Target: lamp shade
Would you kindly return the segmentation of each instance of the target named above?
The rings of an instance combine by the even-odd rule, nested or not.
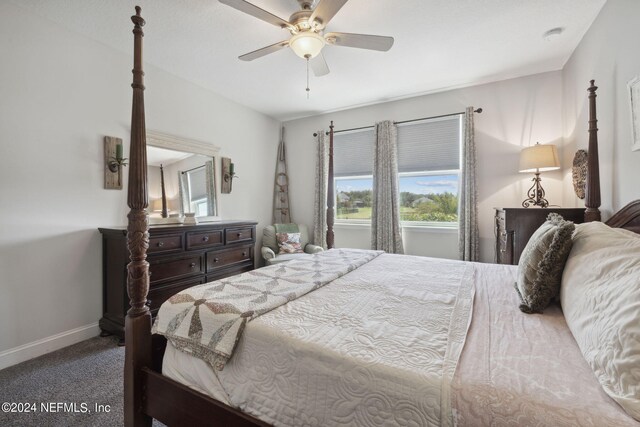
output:
[[[289,41],[289,45],[296,55],[302,58],[310,57],[308,58],[314,58],[320,53],[326,42],[323,37],[311,31],[295,34]]]
[[[547,171],[556,170],[560,168],[559,158],[556,145],[549,144],[543,145],[537,143],[536,145],[523,149],[520,156],[519,172],[523,173],[528,172]]]

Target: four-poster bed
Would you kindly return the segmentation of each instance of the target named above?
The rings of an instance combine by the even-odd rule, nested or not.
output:
[[[146,304],[149,287],[149,271],[146,256],[148,237],[146,155],[142,42],[144,21],[140,15],[140,8],[136,6],[136,15],[131,18],[134,24],[134,46],[133,95],[128,200],[129,207],[128,246],[131,256],[128,272],[127,288],[131,307],[127,314],[125,323],[126,345],[124,378],[125,426],[150,426],[153,417],[169,425],[265,426],[270,424],[161,374],[165,349],[171,349],[164,337],[151,334],[151,314]],[[589,99],[590,103],[589,178],[587,192],[588,221],[598,220],[600,200],[597,161],[597,133],[595,111],[595,87],[592,80]],[[640,232],[640,201],[636,201],[615,214],[607,223],[612,226]],[[332,184],[328,185],[327,230],[327,242],[330,248],[334,246],[333,232],[334,198]],[[327,304],[319,289],[286,305],[292,310],[312,310],[314,304],[303,305],[305,298]],[[287,323],[280,310],[272,310],[246,328],[244,334],[253,334],[254,323],[264,326],[266,322]],[[330,127],[329,183],[333,181],[333,122]],[[445,270],[459,269],[462,276],[469,264],[451,261],[443,264]],[[299,424],[323,424],[321,420],[296,415]],[[425,259],[413,263],[421,262],[427,268],[438,268],[437,261]],[[505,275],[507,266],[491,266],[495,274]],[[371,402],[373,409],[378,408],[386,398],[378,396]],[[377,273],[383,275],[385,270],[394,270],[393,264],[383,264]],[[361,368],[357,365],[346,372],[345,376],[357,375]],[[373,418],[384,424],[392,421],[382,418]],[[408,268],[406,274],[420,275],[420,271],[413,272]],[[405,380],[404,388],[412,376],[410,371]],[[443,402],[448,399],[446,392],[442,397]],[[348,384],[349,389],[360,383]],[[333,319],[323,319],[330,325]],[[270,371],[267,365],[261,372]],[[305,359],[309,365],[314,359]],[[410,395],[420,393],[409,390]],[[614,408],[608,409],[618,416]],[[461,393],[456,399],[465,398]],[[173,348],[173,356],[178,355]],[[318,350],[309,350],[311,354]]]

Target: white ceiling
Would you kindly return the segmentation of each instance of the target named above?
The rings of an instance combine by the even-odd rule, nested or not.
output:
[[[384,52],[329,46],[322,50],[332,73],[322,77],[311,77],[311,97],[307,100],[305,63],[288,48],[248,63],[237,60],[240,55],[288,38],[288,32],[212,0],[12,0],[18,5],[123,52],[132,53],[131,15],[135,4],[141,5],[147,24],[145,28],[145,61],[272,117],[283,120],[453,88],[561,69],[607,0],[350,0],[327,26],[327,31],[350,32],[393,36],[396,42],[390,51]],[[254,4],[286,19],[299,8],[297,0],[251,0]],[[543,40],[543,32],[555,27],[564,27],[564,33],[554,41]]]

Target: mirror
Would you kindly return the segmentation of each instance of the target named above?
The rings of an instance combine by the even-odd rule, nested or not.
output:
[[[210,144],[168,135],[157,132],[149,131],[147,135],[147,149],[149,205],[149,215],[151,224],[183,222],[185,216],[194,216],[199,222],[220,220],[218,209],[218,201],[216,185],[216,177],[215,156],[218,152],[218,148]],[[166,219],[163,215],[162,192],[163,181],[164,185],[166,204]]]

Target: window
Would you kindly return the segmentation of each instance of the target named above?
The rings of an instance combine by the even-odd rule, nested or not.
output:
[[[458,187],[460,167],[460,150],[462,130],[462,116],[432,119],[398,125],[398,164],[400,203],[400,215],[403,225],[428,226],[457,226],[458,214]],[[371,130],[340,133],[335,135],[334,180],[336,199],[336,219],[340,222],[359,222],[368,223],[371,218],[371,203],[373,183],[372,170],[375,139],[375,131]]]

